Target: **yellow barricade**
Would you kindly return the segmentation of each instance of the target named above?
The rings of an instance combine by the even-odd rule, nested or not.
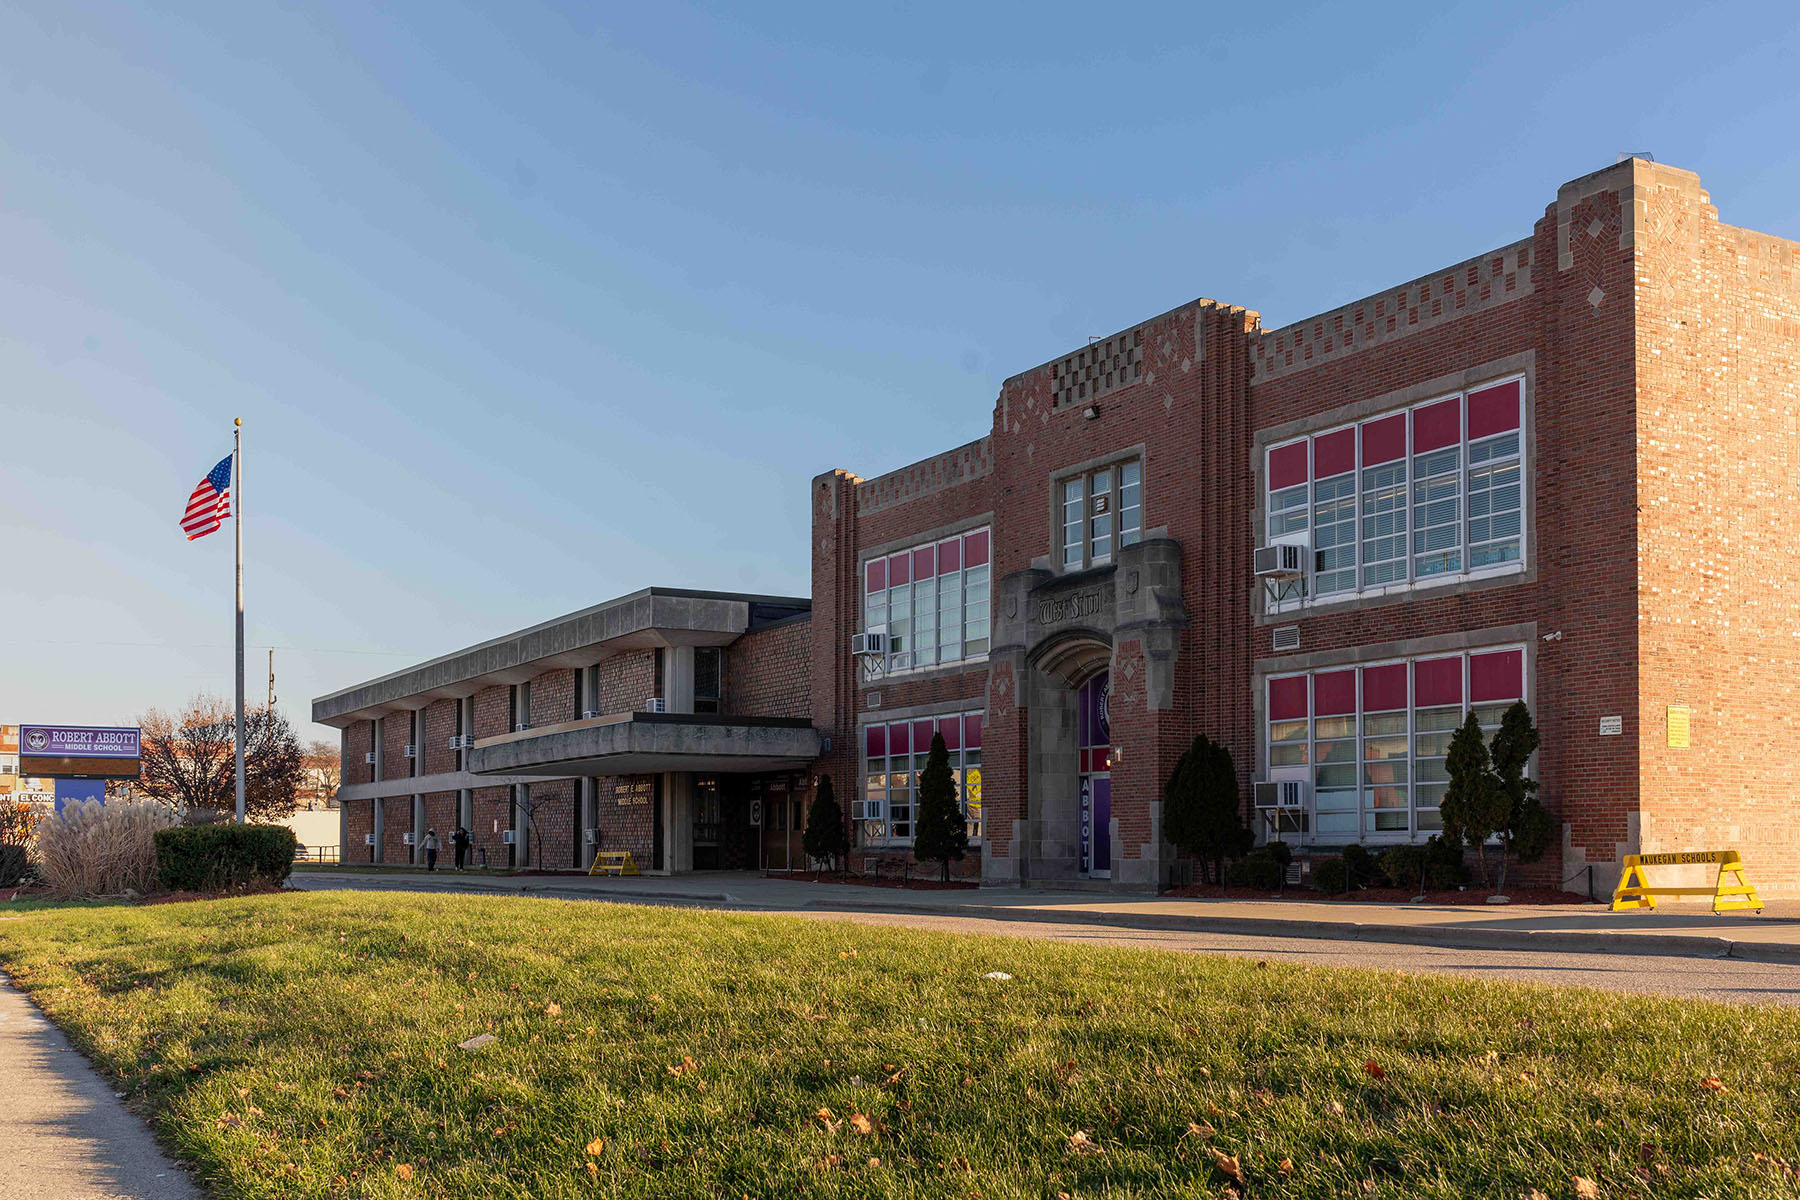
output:
[[[1713,897],[1712,910],[1716,913],[1745,909],[1763,910],[1763,906],[1754,887],[1747,879],[1738,850],[1626,855],[1619,884],[1613,895],[1612,910],[1617,911],[1656,907],[1656,896],[1707,895]],[[1645,867],[1717,864],[1719,869],[1715,884],[1710,887],[1652,887]]]
[[[588,874],[592,875],[603,874],[636,876],[640,874],[633,855],[630,851],[617,850],[613,851],[601,850],[596,852]]]

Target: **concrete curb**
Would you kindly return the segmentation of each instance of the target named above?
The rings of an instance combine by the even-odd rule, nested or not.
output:
[[[1453,925],[1417,925],[1293,920],[1280,918],[1213,918],[1181,914],[1109,913],[1090,910],[1054,910],[1030,907],[958,909],[902,902],[888,903],[809,901],[805,907],[815,911],[889,912],[1001,921],[1012,920],[1163,931],[1386,943],[1456,948],[1571,953],[1610,953],[1643,956],[1726,958],[1783,964],[1800,964],[1800,944],[1737,941],[1719,936],[1571,930],[1496,930],[1460,928]]]
[[[1607,930],[1528,930],[1474,929],[1447,924],[1322,921],[1279,917],[1212,917],[1199,913],[1131,913],[1079,908],[1061,909],[1033,906],[984,906],[821,898],[790,905],[761,903],[727,893],[662,890],[607,891],[553,884],[534,887],[465,886],[450,880],[377,880],[368,877],[352,882],[327,881],[325,887],[365,890],[406,890],[437,893],[527,896],[605,902],[714,907],[753,912],[888,913],[1002,922],[1013,921],[1159,931],[1397,944],[1447,948],[1557,953],[1603,953],[1653,957],[1726,958],[1764,963],[1800,965],[1800,943],[1743,941],[1707,934],[1668,934]]]

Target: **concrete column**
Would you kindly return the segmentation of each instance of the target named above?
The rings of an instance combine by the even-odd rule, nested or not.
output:
[[[410,857],[413,866],[424,862],[423,846],[426,815],[423,794],[415,792],[412,798],[412,821],[414,841]],[[416,778],[423,774],[425,749],[423,742],[425,721],[423,709],[415,709],[411,714],[411,742],[414,748],[414,756],[411,761],[409,775]]]
[[[377,717],[372,724],[372,748],[374,755],[373,779],[379,782],[383,777],[385,753],[384,738],[386,717]],[[384,801],[377,797],[373,802],[373,821],[372,825],[374,840],[370,862],[383,862],[384,820]]]
[[[694,648],[690,646],[672,646],[664,651],[663,697],[667,711],[671,713],[693,713]]]
[[[458,824],[473,830],[473,789],[461,789],[458,796]],[[457,727],[465,742],[472,734],[472,698],[465,697],[458,701],[458,720]],[[457,765],[458,770],[468,770],[468,749],[463,749],[458,752]]]
[[[346,863],[351,861],[352,850],[348,843],[350,834],[348,809],[346,804],[340,799],[339,804],[339,863]]]
[[[664,840],[666,873],[671,874],[691,871],[693,867],[693,799],[692,776],[689,772],[671,772],[664,775],[663,800]]]
[[[528,784],[514,784],[511,789],[511,794],[515,834],[514,865],[515,869],[523,868],[530,863],[530,817],[526,807]],[[510,723],[514,729],[529,722],[529,682],[518,684],[513,694],[515,698]]]

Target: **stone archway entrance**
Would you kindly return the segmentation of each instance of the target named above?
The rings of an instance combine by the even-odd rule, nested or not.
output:
[[[1031,751],[1030,822],[1034,837],[1034,877],[1042,881],[1081,878],[1104,880],[1111,878],[1114,842],[1111,809],[1109,690],[1112,647],[1109,640],[1090,630],[1070,631],[1045,643],[1033,657],[1031,677],[1033,685],[1027,725]]]
[[[1079,832],[1077,870],[1088,878],[1110,879],[1112,874],[1111,783],[1110,715],[1109,711],[1110,671],[1102,671],[1083,684],[1076,693],[1079,796]]]

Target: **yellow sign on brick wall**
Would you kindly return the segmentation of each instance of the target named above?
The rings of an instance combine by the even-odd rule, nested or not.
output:
[[[1671,748],[1680,748],[1685,749],[1690,747],[1690,708],[1686,705],[1668,705],[1666,712],[1667,746]]]

